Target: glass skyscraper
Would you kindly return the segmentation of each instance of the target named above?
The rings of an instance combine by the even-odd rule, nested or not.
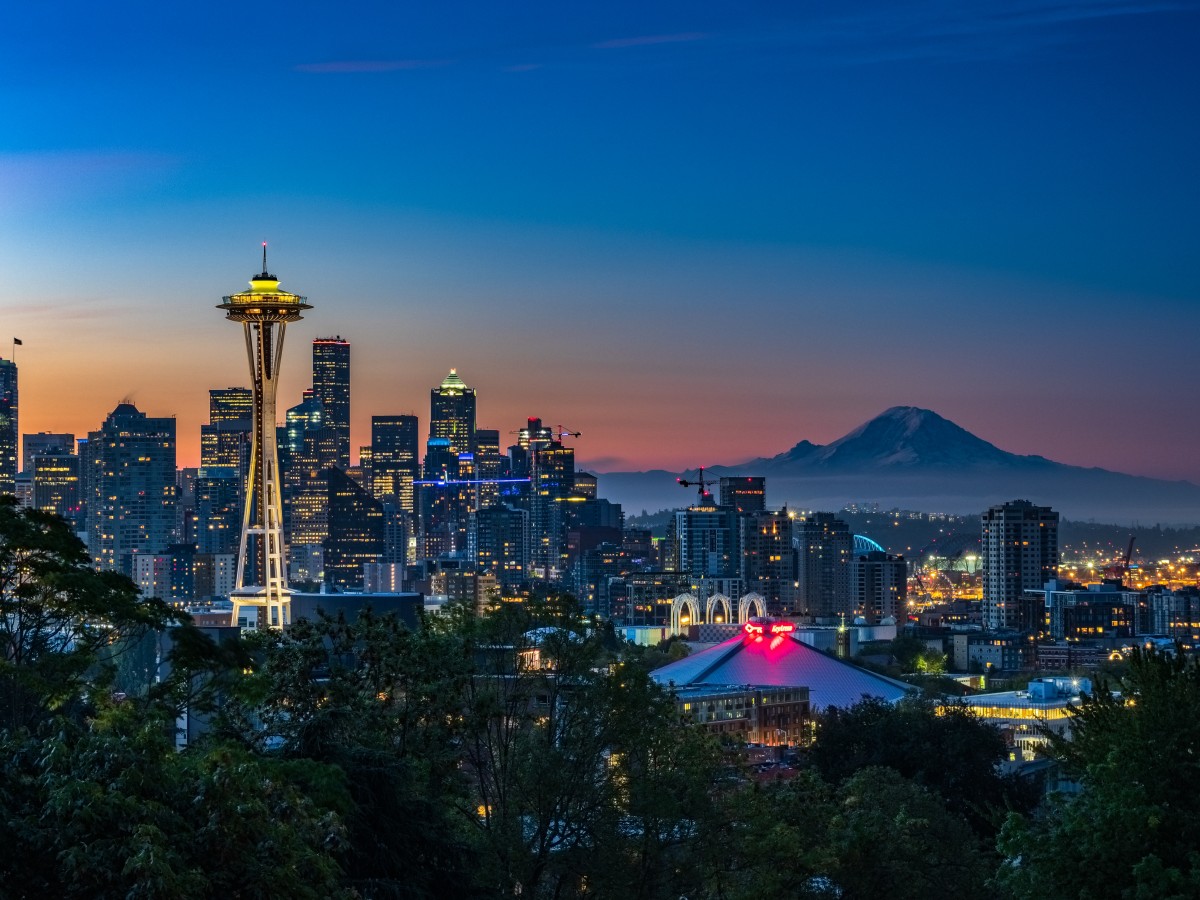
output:
[[[330,338],[319,338],[313,341],[313,392],[323,405],[326,425],[332,427],[337,436],[337,450],[336,465],[343,470],[350,468],[350,343],[337,336]]]
[[[18,375],[16,363],[11,360],[0,359],[0,494],[15,492],[18,458],[19,417],[18,412]]]
[[[414,415],[372,416],[370,453],[372,492],[376,499],[386,504],[391,504],[410,515],[415,514],[414,485],[418,471],[418,418]]]
[[[119,571],[132,576],[134,569],[133,555],[141,553],[162,554],[174,538],[176,494],[176,420],[172,417],[150,418],[129,403],[121,403],[107,418],[99,431],[89,434],[89,454],[98,466],[93,484],[97,496],[89,498],[89,549],[98,568]]]
[[[475,452],[476,410],[476,391],[467,386],[458,375],[455,369],[451,369],[441,385],[431,390],[430,439],[438,438],[447,440],[450,452],[455,454]]]

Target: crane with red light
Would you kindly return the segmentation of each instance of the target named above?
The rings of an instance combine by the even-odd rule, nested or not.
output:
[[[711,501],[712,493],[707,489],[719,482],[713,478],[705,479],[705,467],[701,466],[698,470],[698,475],[696,479],[689,480],[681,478],[677,478],[677,483],[683,487],[697,487],[700,505],[705,505],[707,501]]]

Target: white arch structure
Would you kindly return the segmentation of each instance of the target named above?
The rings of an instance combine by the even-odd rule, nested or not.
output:
[[[700,618],[698,602],[696,595],[684,593],[676,596],[672,602],[671,613],[671,634],[680,634],[682,630],[682,617],[685,607],[689,612],[689,624],[700,624]]]
[[[729,597],[721,593],[716,593],[708,598],[706,605],[705,620],[708,623],[713,623],[717,621],[713,613],[719,612],[719,608],[723,607],[723,617],[720,622],[727,623],[731,622],[732,612],[731,601]]]
[[[738,624],[746,624],[753,614],[764,618],[767,614],[765,601],[761,594],[752,592],[742,596],[738,602]]]

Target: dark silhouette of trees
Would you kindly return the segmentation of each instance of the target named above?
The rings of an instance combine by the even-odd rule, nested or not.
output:
[[[964,817],[980,836],[990,841],[1009,808],[1027,809],[1038,800],[1032,788],[1022,782],[1002,776],[996,768],[1006,757],[1006,746],[998,730],[977,718],[967,707],[948,701],[939,708],[932,700],[913,698],[894,704],[869,698],[848,709],[832,708],[818,718],[818,738],[810,753],[811,761],[826,779],[835,784],[868,767],[885,767],[939,795],[950,810]]]
[[[1180,655],[1135,651],[1125,675],[1116,683],[1098,683],[1092,695],[1084,700],[1073,718],[1073,741],[1055,740],[1052,751],[1078,783],[1079,791],[1054,795],[1037,815],[1010,815],[998,842],[1006,858],[996,882],[1016,898],[1118,897],[1141,898],[1188,898],[1200,895],[1200,793],[1195,789],[1200,772],[1200,665]]]

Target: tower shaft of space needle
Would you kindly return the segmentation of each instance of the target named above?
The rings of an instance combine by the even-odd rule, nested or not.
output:
[[[267,271],[265,242],[263,246],[263,272],[251,278],[249,291],[225,297],[217,308],[225,310],[229,319],[243,324],[253,392],[253,422],[250,465],[246,487],[235,587],[231,597],[233,603],[232,624],[238,626],[247,607],[256,613],[251,626],[258,627],[258,610],[263,609],[267,628],[281,628],[290,623],[290,600],[283,529],[281,482],[276,437],[276,395],[286,324],[300,320],[302,311],[312,308],[302,296],[279,290],[279,280]],[[247,563],[253,560],[254,583],[247,584]]]

